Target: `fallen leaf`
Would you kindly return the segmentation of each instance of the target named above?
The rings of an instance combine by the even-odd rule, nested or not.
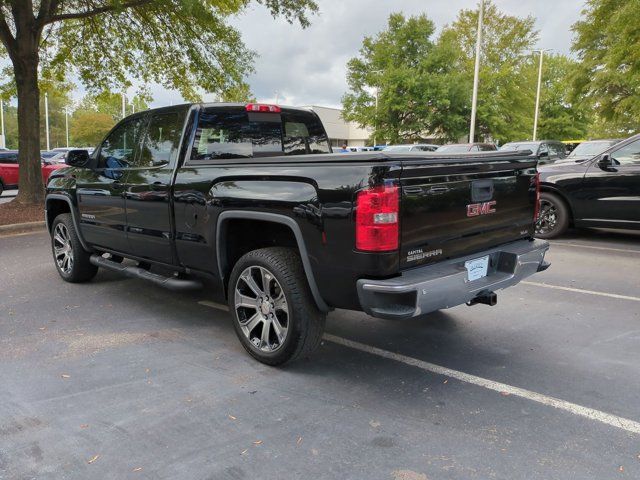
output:
[[[298,436],[297,443],[296,441],[297,445],[300,445],[302,441],[302,440],[303,439],[301,435],[299,438]]]
[[[94,463],[100,456],[101,455],[96,455],[90,459],[87,463],[90,464]]]
[[[311,449],[311,453],[315,456],[317,456],[319,452],[318,451],[317,449]]]
[[[89,427],[89,424],[81,424],[80,427],[81,429],[85,429]]]
[[[380,422],[379,422],[372,420],[369,423],[370,426],[374,428],[376,428],[380,426],[381,425]]]
[[[231,420],[235,420],[238,419],[234,416],[229,414],[228,416]]]
[[[150,371],[149,367],[148,369],[147,367],[145,370],[146,373],[149,373]]]
[[[623,466],[620,466],[618,470],[619,470],[619,472],[623,473],[625,471]]]
[[[448,383],[448,379],[443,382],[445,384],[447,384]]]
[[[66,379],[70,378],[70,375],[66,374],[61,374],[61,377]]]
[[[246,454],[248,450],[249,449],[246,449],[242,451],[241,454],[242,455]]]
[[[508,396],[511,394],[508,392],[503,391],[499,393],[503,396]]]
[[[261,440],[256,441],[252,442],[256,445],[259,445],[263,443],[263,441]]]
[[[141,467],[137,467],[133,469],[132,472],[138,472],[144,469]]]
[[[45,327],[39,327],[39,330],[44,330],[47,328]]]

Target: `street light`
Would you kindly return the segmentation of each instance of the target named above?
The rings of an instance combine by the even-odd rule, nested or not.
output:
[[[65,121],[66,141],[66,147],[69,148],[69,132],[68,113],[68,107],[65,107]]]
[[[46,135],[46,141],[47,151],[51,150],[50,149],[50,144],[49,123],[48,102],[48,94],[49,93],[45,92],[45,113]]]
[[[0,101],[0,112],[1,134],[1,140],[0,147],[2,148],[6,148],[5,126],[4,125],[4,102],[1,98]]]
[[[474,143],[477,106],[478,87],[479,77],[480,58],[482,38],[484,7],[484,0],[481,0],[478,21],[477,36],[475,58],[474,76],[472,100],[472,107],[469,138],[469,143]]]
[[[377,118],[378,114],[379,96],[379,87],[378,82],[376,82],[375,89],[375,102],[374,131],[373,146],[375,147],[377,144]],[[370,73],[376,74],[380,74],[384,73],[383,70],[374,70]]]
[[[537,50],[533,50],[533,53],[539,53],[540,55],[539,68],[537,84],[537,88],[534,117],[533,136],[532,140],[536,142],[537,132],[537,128],[539,111],[539,107],[541,88],[542,72],[544,52],[552,49],[539,49]]]

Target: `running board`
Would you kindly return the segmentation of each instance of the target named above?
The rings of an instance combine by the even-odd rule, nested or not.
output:
[[[165,276],[151,272],[142,268],[134,266],[126,266],[115,262],[96,254],[90,256],[90,261],[93,265],[111,270],[125,275],[129,277],[143,279],[165,288],[175,291],[184,291],[195,290],[203,288],[203,284],[197,280],[189,279],[183,279]]]

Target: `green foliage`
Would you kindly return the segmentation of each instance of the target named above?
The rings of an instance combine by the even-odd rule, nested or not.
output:
[[[256,101],[255,97],[251,91],[249,85],[244,82],[240,84],[232,87],[223,92],[222,97],[222,101],[227,102],[246,102],[248,103]]]
[[[97,146],[115,124],[113,116],[107,113],[85,110],[77,110],[72,117],[70,124],[70,133],[71,141],[74,146]]]
[[[543,74],[538,131],[538,138],[564,140],[581,139],[586,137],[592,121],[592,113],[580,99],[576,100],[573,95],[570,79],[574,74],[577,67],[577,62],[563,55],[545,55],[543,63]]]
[[[640,3],[636,0],[588,0],[583,11],[583,18],[574,24],[573,29],[576,35],[573,47],[580,61],[573,83],[576,96],[584,95],[588,103],[595,111],[597,118],[592,132],[604,136],[625,136],[640,131],[640,30],[637,25],[640,14]]]
[[[78,110],[99,112],[110,115],[114,121],[118,121],[123,118],[122,111],[122,94],[108,90],[103,90],[95,94],[89,93],[83,98],[78,107]],[[142,90],[132,98],[125,98],[125,109],[126,115],[136,112],[148,109],[153,99],[148,91]]]
[[[247,0],[150,0],[143,1],[95,0],[90,3],[92,11],[102,7],[110,9],[107,13],[52,23],[44,34],[43,67],[62,78],[71,65],[78,73],[83,84],[92,91],[111,90],[117,91],[130,86],[130,78],[136,78],[144,83],[157,82],[167,88],[178,90],[186,99],[199,100],[201,91],[223,92],[242,84],[244,76],[251,72],[254,53],[245,48],[239,32],[227,23],[229,19],[245,10],[251,2]],[[271,11],[274,16],[281,15],[290,21],[298,21],[304,26],[308,25],[308,12],[316,12],[317,6],[313,0],[256,0]],[[88,10],[86,0],[71,0],[62,4],[60,15],[70,12]]]
[[[393,14],[389,17],[387,29],[373,37],[365,37],[358,57],[349,60],[347,81],[351,90],[343,97],[343,115],[346,120],[352,120],[363,126],[374,127],[373,137],[378,143],[383,140],[394,143],[419,139],[426,135],[437,135],[447,138],[455,138],[464,128],[466,102],[464,86],[461,81],[462,77],[453,66],[456,50],[447,39],[435,43],[432,39],[435,29],[433,22],[424,15],[407,18],[400,14]]]
[[[531,68],[534,61],[529,53],[538,40],[538,33],[534,28],[535,19],[531,17],[521,18],[504,14],[491,1],[485,3],[483,36],[479,82],[476,132],[480,138],[497,140],[501,142],[530,138],[533,126],[533,117],[535,98],[536,70]],[[475,55],[475,49],[479,9],[473,10],[462,10],[454,23],[443,30],[443,37],[451,36],[451,40],[458,48],[459,52],[455,65],[460,71],[464,72],[469,101],[471,96]]]

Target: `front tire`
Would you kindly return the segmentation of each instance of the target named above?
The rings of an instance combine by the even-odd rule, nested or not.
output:
[[[299,255],[294,249],[276,247],[261,249],[249,252],[239,259],[232,271],[229,283],[229,306],[236,332],[243,346],[251,356],[263,363],[270,365],[280,365],[311,353],[319,346],[324,328],[326,317],[317,307],[311,295]]]
[[[570,214],[568,207],[562,198],[553,193],[543,191],[540,195],[540,212],[536,224],[536,238],[547,239],[555,238],[565,233],[569,226]]]
[[[97,273],[98,267],[90,263],[90,254],[84,250],[79,240],[71,215],[67,213],[59,215],[55,218],[52,225],[51,236],[52,251],[56,268],[61,277],[67,282],[76,283],[85,282],[91,280]]]

